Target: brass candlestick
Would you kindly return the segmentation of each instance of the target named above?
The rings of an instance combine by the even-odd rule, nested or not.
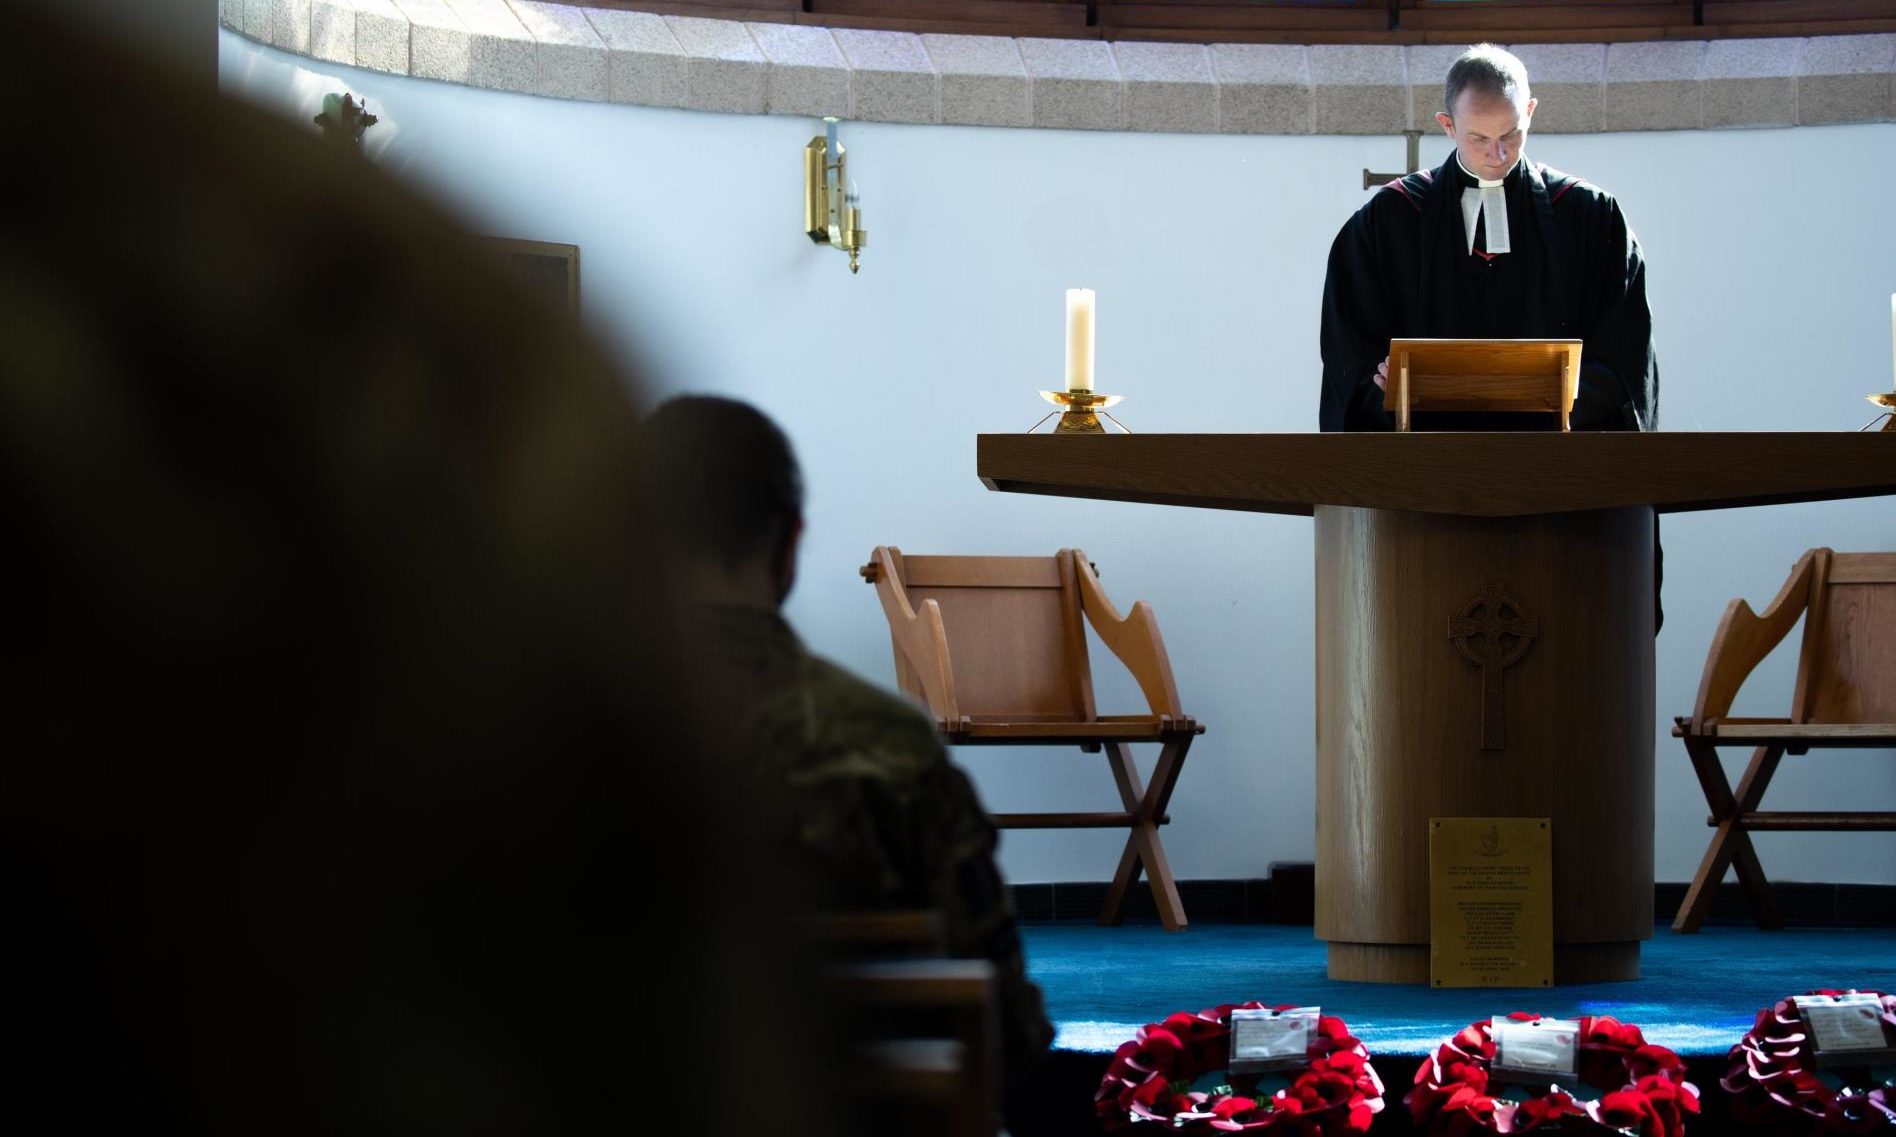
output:
[[[1104,409],[1118,404],[1124,396],[1096,394],[1089,390],[1073,389],[1064,391],[1039,391],[1042,398],[1062,409],[1050,412],[1028,429],[1030,433],[1056,414],[1061,415],[1054,434],[1102,434],[1107,433],[1098,417],[1103,416],[1122,432],[1128,434],[1133,433]]]
[[[1867,400],[1886,409],[1883,414],[1862,429],[1867,430],[1881,422],[1880,432],[1896,432],[1896,391],[1874,394],[1866,396]]]

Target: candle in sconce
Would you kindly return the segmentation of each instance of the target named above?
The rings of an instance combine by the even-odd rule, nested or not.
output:
[[[1093,387],[1095,332],[1095,293],[1092,289],[1076,288],[1067,290],[1066,386],[1069,391],[1091,391]]]

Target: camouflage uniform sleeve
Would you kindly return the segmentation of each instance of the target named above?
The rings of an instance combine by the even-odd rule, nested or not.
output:
[[[789,781],[804,854],[815,858],[832,892],[831,900],[843,904],[939,910],[950,956],[990,960],[997,970],[1003,1071],[1010,1085],[1019,1085],[1040,1065],[1054,1037],[1038,987],[1027,978],[1022,948],[1009,897],[994,859],[998,835],[965,773],[951,763],[932,725],[912,707],[824,662],[812,659],[792,702],[780,705],[778,745],[802,754]]]
[[[1054,1032],[1044,1010],[1040,989],[1027,978],[1022,947],[1010,901],[994,858],[998,835],[967,776],[943,755],[931,765],[916,806],[920,861],[929,884],[930,904],[941,911],[950,956],[989,959],[997,969],[1003,1069],[1009,1085],[1018,1085],[1034,1072],[1050,1047]]]

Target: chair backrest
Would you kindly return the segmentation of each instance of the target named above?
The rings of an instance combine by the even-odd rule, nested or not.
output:
[[[885,959],[914,956],[943,957],[948,949],[941,911],[933,910],[898,910],[856,910],[829,912],[805,916],[801,922],[804,932],[832,960]]]
[[[1076,550],[1067,549],[1051,557],[907,556],[890,549],[899,582],[917,611],[930,599],[939,606],[954,673],[954,689],[960,713],[975,718],[1002,716],[1018,721],[1091,721],[1096,717],[1081,599],[1075,567]],[[898,682],[905,692],[927,702],[921,680],[897,641],[895,653]]]
[[[845,1026],[854,1045],[845,1086],[846,1105],[852,1106],[853,1133],[902,1133],[908,1137],[993,1137],[999,1130],[1002,1104],[999,1029],[998,982],[994,965],[985,959],[911,959],[843,964],[832,970],[831,982],[844,1010]]]
[[[1800,723],[1896,723],[1896,553],[1837,553],[1819,549],[1811,583],[1792,719]]]

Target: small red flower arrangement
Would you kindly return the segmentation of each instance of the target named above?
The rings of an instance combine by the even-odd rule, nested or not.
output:
[[[1754,1025],[1728,1053],[1729,1067],[1720,1084],[1732,1095],[1731,1112],[1740,1123],[1769,1128],[1772,1133],[1800,1134],[1896,1132],[1896,1099],[1887,1080],[1896,1077],[1896,1071],[1843,1066],[1819,1070],[1814,1064],[1807,1025],[1797,1000],[1860,993],[1826,989],[1783,999],[1759,1012]],[[1881,1020],[1886,1044],[1896,1037],[1896,995],[1866,990],[1881,1001]]]
[[[1232,1011],[1241,1010],[1290,1010],[1292,1005],[1270,1007],[1260,1002],[1223,1005],[1193,1014],[1180,1012],[1143,1027],[1116,1052],[1095,1096],[1095,1111],[1103,1129],[1158,1127],[1184,1132],[1211,1133],[1269,1131],[1282,1125],[1283,1132],[1326,1137],[1364,1134],[1383,1105],[1383,1087],[1362,1044],[1338,1016],[1320,1015],[1303,1067],[1260,1077],[1229,1076],[1209,1090],[1194,1089],[1194,1084],[1229,1067]],[[1273,1080],[1288,1083],[1267,1090]]]
[[[1414,1087],[1405,1100],[1417,1125],[1450,1137],[1474,1133],[1511,1134],[1552,1127],[1563,1117],[1585,1117],[1611,1130],[1640,1137],[1677,1137],[1684,1132],[1685,1117],[1699,1112],[1698,1091],[1685,1078],[1685,1063],[1672,1050],[1646,1043],[1639,1027],[1604,1016],[1579,1018],[1577,1077],[1603,1095],[1586,1101],[1555,1085],[1509,1087],[1527,1093],[1520,1101],[1494,1091],[1489,1079],[1496,1050],[1489,1020],[1476,1021],[1447,1040],[1418,1068]],[[1538,1014],[1516,1012],[1507,1017],[1520,1022],[1539,1021]]]

